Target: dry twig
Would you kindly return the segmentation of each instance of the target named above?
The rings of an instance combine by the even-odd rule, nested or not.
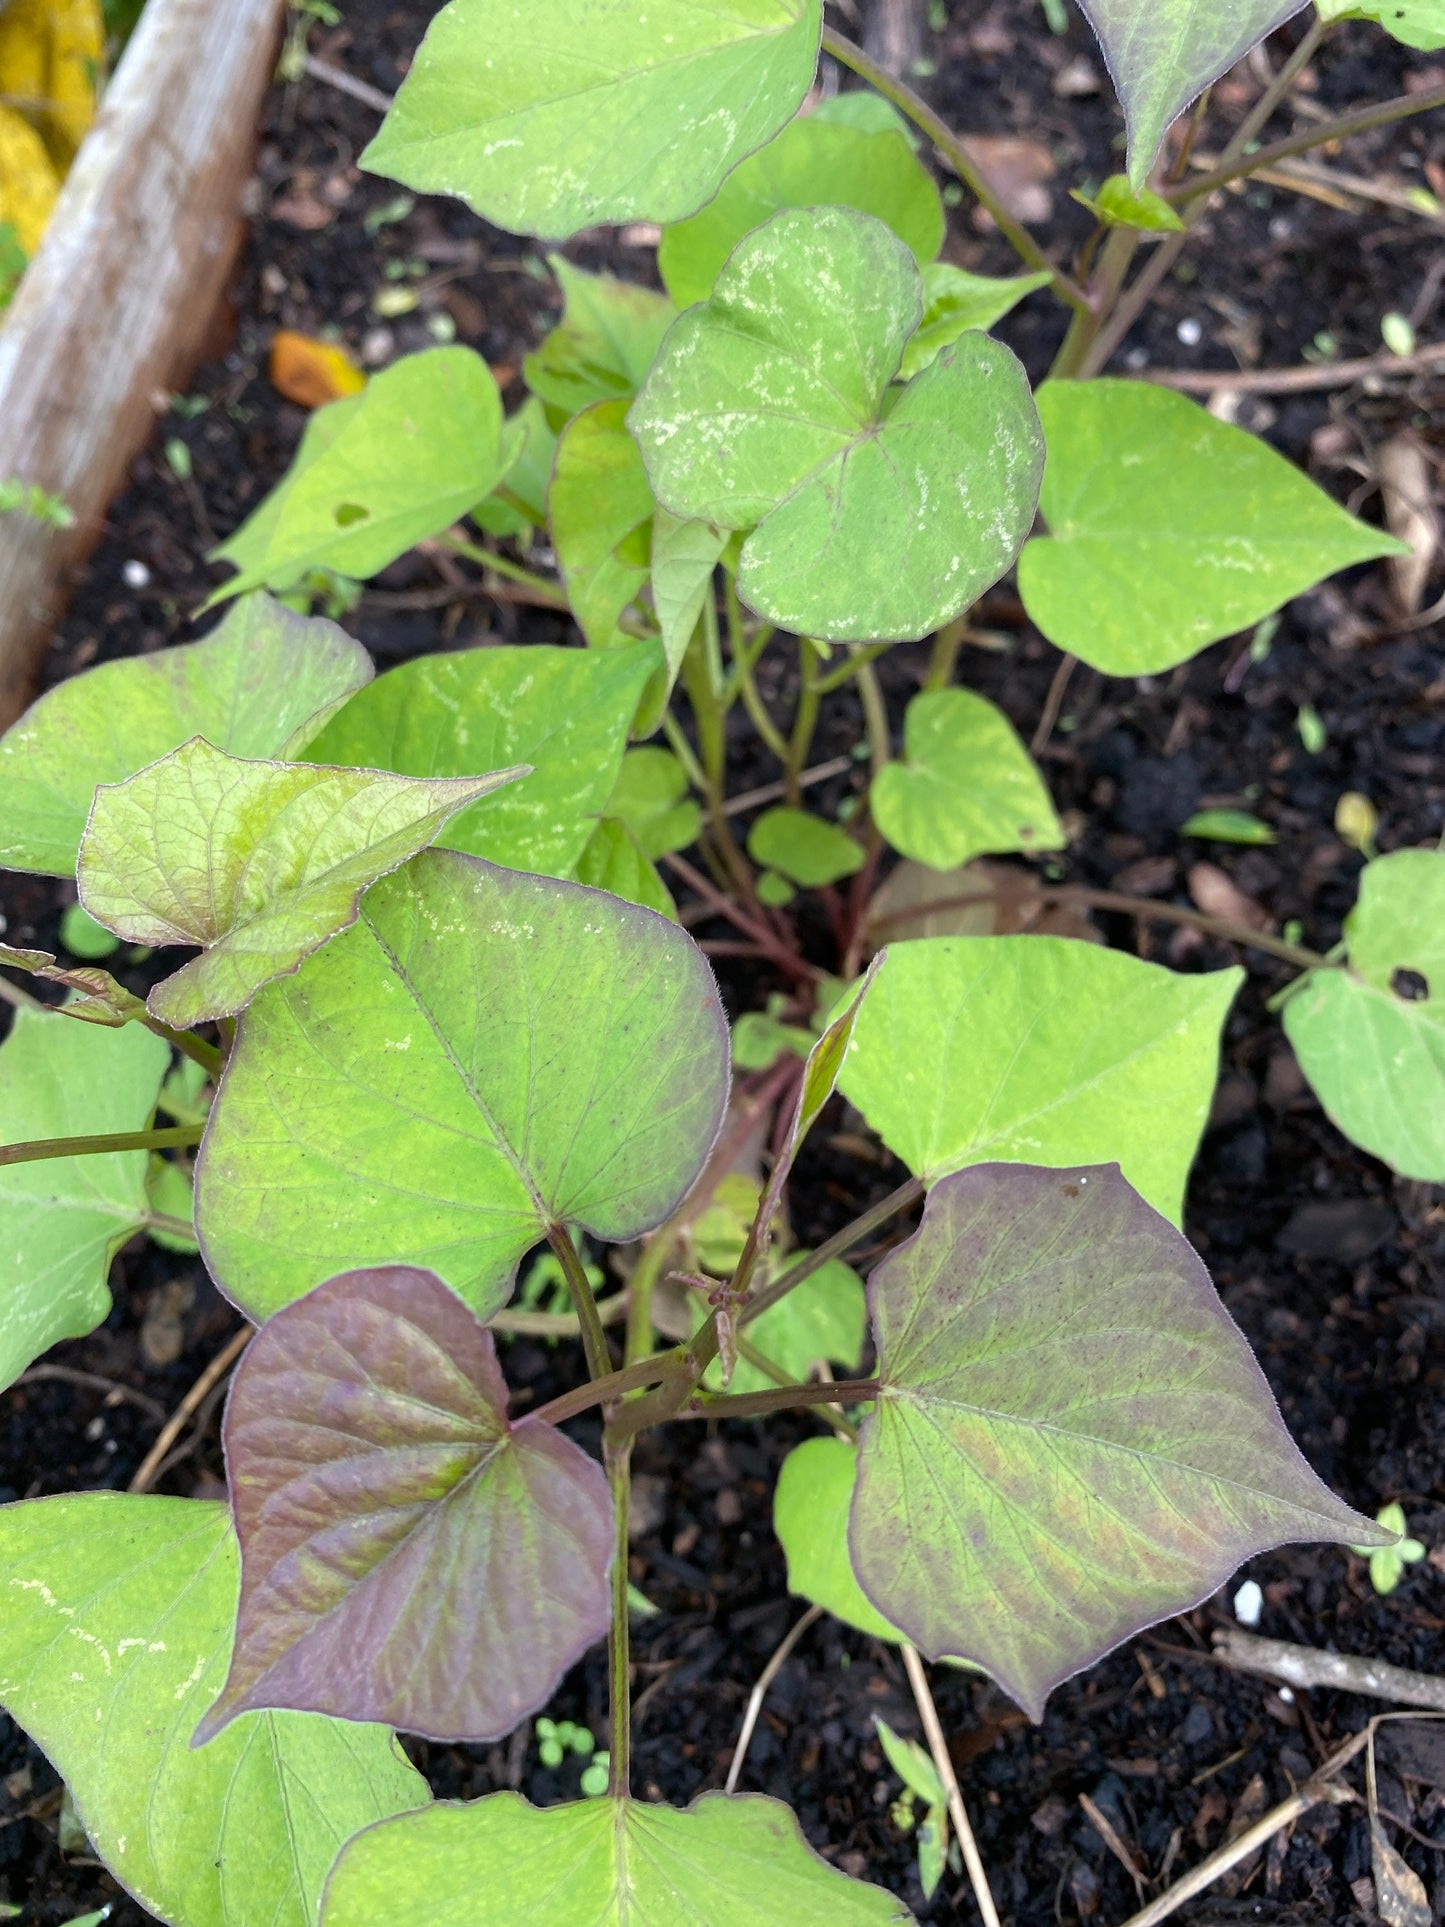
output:
[[[750,1695],[738,1741],[725,1783],[725,1791],[728,1796],[735,1793],[750,1742],[767,1693],[778,1673],[803,1635],[824,1614],[821,1606],[813,1605],[803,1614],[778,1645],[765,1667]]]
[[[946,1793],[948,1809],[960,1846],[975,1898],[986,1927],[1000,1927],[1000,1922],[946,1742],[921,1656],[910,1643],[904,1642],[902,1649],[903,1658],[935,1767]]]
[[[1305,1689],[1327,1687],[1445,1713],[1445,1677],[1425,1674],[1369,1658],[1331,1653],[1293,1643],[1263,1638],[1229,1627],[1215,1637],[1217,1655],[1241,1671],[1277,1679],[1293,1687]]]
[[[234,1335],[222,1352],[214,1358],[190,1389],[165,1426],[128,1487],[130,1493],[144,1493],[150,1489],[166,1457],[187,1423],[214,1387],[240,1356],[253,1334],[253,1328],[247,1325]]]

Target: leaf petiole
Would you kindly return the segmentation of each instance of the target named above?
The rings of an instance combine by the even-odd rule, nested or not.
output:
[[[155,1130],[94,1136],[38,1140],[7,1146],[0,1146],[0,1167],[35,1161],[135,1151],[190,1147],[199,1143],[204,1133],[203,1125],[184,1125]]]

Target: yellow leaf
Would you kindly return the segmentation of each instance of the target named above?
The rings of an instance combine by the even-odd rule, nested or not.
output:
[[[105,36],[100,0],[11,0],[0,15],[0,90],[39,130],[57,170],[64,173],[96,113],[96,87],[102,70]]]
[[[25,119],[11,109],[0,107],[0,223],[12,225],[25,256],[33,256],[40,242],[60,187],[42,140]]]
[[[270,376],[272,383],[285,398],[311,410],[358,393],[366,386],[366,377],[340,346],[284,329],[276,335],[271,349]]]

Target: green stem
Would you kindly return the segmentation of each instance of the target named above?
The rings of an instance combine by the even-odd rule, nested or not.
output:
[[[917,93],[872,60],[860,48],[828,27],[821,36],[823,49],[873,87],[924,133],[993,219],[997,228],[1028,267],[1049,274],[1054,291],[1073,309],[1088,308],[1087,297],[1067,273],[1058,268],[1002,203],[965,143]]]
[[[706,777],[689,742],[676,719],[669,710],[663,715],[663,729],[670,747],[682,765],[690,783],[701,795],[705,795],[708,787]]]
[[[222,1055],[220,1051],[191,1032],[174,1030],[157,1020],[143,1019],[145,1026],[205,1070],[213,1081],[218,1079],[224,1066]]]
[[[940,691],[951,685],[956,668],[958,656],[969,632],[968,616],[964,614],[938,631],[934,639],[928,668],[922,686],[924,693]]]
[[[653,1391],[621,1408],[609,1422],[608,1432],[616,1445],[624,1444],[643,1430],[669,1421],[688,1402],[719,1350],[716,1315],[697,1331],[687,1347],[662,1357],[678,1361],[659,1373]],[[738,1310],[739,1324],[749,1323],[833,1259],[844,1255],[872,1231],[923,1196],[923,1182],[912,1178],[762,1290],[752,1295]]]
[[[580,1257],[565,1226],[552,1225],[548,1232],[548,1242],[564,1273],[579,1324],[589,1375],[595,1382],[611,1375],[613,1367],[597,1302]]]
[[[1139,232],[1125,227],[1115,227],[1109,233],[1100,254],[1097,269],[1090,278],[1089,291],[1092,305],[1088,312],[1075,311],[1063,343],[1050,370],[1050,379],[1066,379],[1075,376],[1081,368],[1106,316],[1110,313],[1118,299],[1140,244]]]
[[[606,1468],[614,1505],[615,1539],[611,1586],[611,1615],[609,1631],[609,1690],[610,1712],[609,1760],[609,1795],[615,1800],[626,1799],[630,1793],[631,1771],[631,1672],[630,1665],[629,1576],[630,1445],[619,1449],[605,1448]]]
[[[574,1313],[555,1313],[518,1309],[496,1313],[488,1322],[490,1330],[501,1334],[550,1338],[575,1338],[581,1336],[581,1322]],[[621,1321],[626,1315],[628,1307],[627,1292],[621,1291],[597,1302],[598,1317],[604,1327]]]
[[[184,1221],[163,1213],[152,1212],[147,1217],[144,1228],[148,1231],[170,1236],[174,1239],[195,1241],[195,1228],[193,1222]]]
[[[786,802],[795,809],[801,806],[802,776],[806,767],[820,712],[823,689],[819,674],[818,652],[807,637],[798,637],[800,685],[785,765]]]
[[[881,686],[872,662],[868,661],[858,665],[857,679],[869,742],[873,781],[892,757],[892,740]]]
[[[775,1364],[743,1335],[737,1334],[736,1341],[738,1355],[756,1370],[779,1386],[793,1384],[784,1371]],[[859,1431],[829,1402],[823,1402],[817,1407],[819,1414],[843,1437],[856,1444]]]
[[[628,1282],[628,1306],[624,1363],[630,1365],[651,1357],[654,1346],[652,1308],[656,1287],[677,1245],[681,1228],[672,1223],[662,1226],[643,1247]]]
[[[0,1167],[34,1161],[145,1150],[191,1147],[199,1143],[205,1128],[198,1124],[144,1131],[32,1141],[0,1147]]]
[[[1406,95],[1323,122],[1316,123],[1294,135],[1283,138],[1240,157],[1221,162],[1215,169],[1166,192],[1168,199],[1186,203],[1285,160],[1328,143],[1382,127],[1413,116],[1445,107],[1445,84],[1414,94]]]
[[[818,678],[817,691],[820,696],[831,693],[859,675],[862,669],[883,656],[896,646],[892,641],[849,646],[847,657],[843,664]]]
[[[570,606],[565,595],[557,586],[511,559],[458,536],[441,535],[434,538],[434,546],[529,589],[547,606],[568,612]]]
[[[754,678],[754,665],[761,653],[750,649],[743,626],[741,612],[732,575],[727,573],[725,580],[730,648],[734,667],[732,680],[759,735],[785,769],[789,767],[789,745],[768,711]]]
[[[620,1369],[599,1380],[592,1380],[544,1404],[531,1416],[555,1426],[582,1413],[621,1398],[626,1394],[690,1375],[687,1351],[681,1345]]]
[[[780,1411],[843,1403],[858,1403],[876,1398],[879,1390],[879,1379],[845,1381],[817,1381],[779,1386],[760,1392],[735,1395],[694,1392],[690,1400],[674,1416],[682,1418],[741,1418],[764,1417]]]

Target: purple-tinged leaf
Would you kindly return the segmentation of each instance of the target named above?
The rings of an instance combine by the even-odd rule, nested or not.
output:
[[[551,1696],[564,1672],[608,1629],[614,1510],[602,1468],[554,1428],[529,1417],[510,1423],[492,1336],[433,1274],[401,1266],[342,1274],[276,1314],[253,1340],[237,1374],[225,1421],[225,1447],[243,1565],[235,1652],[226,1686],[196,1735],[203,1744],[243,1711],[286,1707],[384,1723],[443,1740],[496,1740]]]
[[[1313,1473],[1289,1437],[1264,1377],[1189,1244],[1111,1165],[1063,1171],[994,1163],[941,1178],[930,1194],[920,1230],[874,1272],[868,1289],[882,1381],[877,1407],[865,1421],[849,1532],[852,1563],[868,1599],[930,1656],[974,1660],[1037,1719],[1050,1690],[1144,1627],[1199,1603],[1248,1557],[1279,1544],[1307,1540],[1382,1544],[1381,1530],[1335,1498]]]

